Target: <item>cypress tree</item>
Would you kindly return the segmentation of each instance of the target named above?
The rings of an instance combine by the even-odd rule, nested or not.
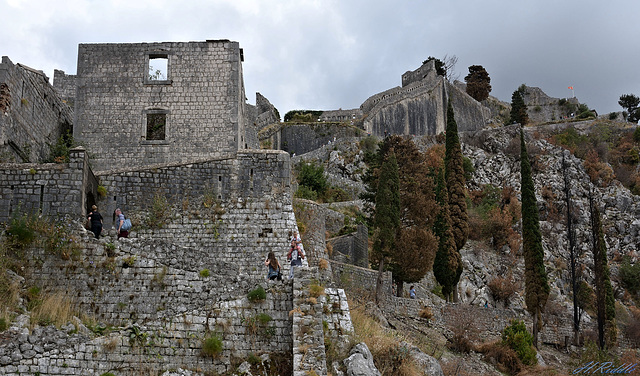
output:
[[[528,312],[533,316],[533,328],[534,344],[537,348],[538,332],[542,324],[541,314],[546,304],[550,289],[544,264],[544,254],[540,229],[537,203],[531,168],[524,139],[524,133],[521,128],[521,155],[522,225],[523,250],[525,261],[525,300]]]
[[[400,207],[398,167],[395,155],[392,149],[392,151],[382,164],[375,197],[375,205],[374,222],[375,238],[373,246],[373,256],[379,263],[379,271],[376,289],[376,301],[380,304],[382,295],[382,281],[385,264],[385,260],[390,257],[392,251],[395,245],[395,240],[400,224]]]
[[[445,144],[445,177],[448,195],[448,201],[453,234],[456,246],[456,250],[460,250],[465,244],[467,240],[469,231],[467,207],[466,202],[466,184],[463,165],[463,158],[458,133],[457,124],[454,118],[454,113],[450,98],[447,109],[447,122]]]
[[[439,205],[438,213],[435,220],[434,227],[434,232],[438,238],[438,246],[435,257],[433,267],[433,272],[437,281],[442,287],[442,292],[447,301],[451,301],[451,295],[454,290],[462,271],[462,265],[461,256],[456,247],[451,224],[451,218],[449,213],[447,189],[444,176],[444,169],[441,168],[437,176],[436,193],[436,201]]]
[[[565,153],[562,154],[562,166],[564,185],[565,200],[567,211],[567,235],[569,250],[570,270],[571,282],[573,294],[573,317],[574,343],[578,344],[581,317],[583,310],[580,306],[581,287],[582,285],[581,274],[578,270],[578,260],[580,253],[575,244],[576,240],[575,232],[573,228],[574,222],[572,209],[572,205],[570,183],[565,157]]]
[[[375,213],[374,204],[383,161],[393,152],[396,157],[399,179],[400,223],[399,229],[396,233],[395,244],[401,245],[394,248],[385,262],[385,269],[392,271],[394,280],[398,286],[397,292],[401,294],[405,282],[412,283],[419,282],[432,267],[437,245],[437,241],[432,231],[437,207],[434,197],[434,177],[427,166],[425,154],[420,152],[414,143],[409,139],[393,135],[385,138],[379,147],[377,153],[369,158],[367,171],[363,179],[367,190],[361,197],[367,204],[366,209],[370,213],[369,224],[371,230],[375,228],[374,221]],[[377,263],[376,255],[372,255],[372,262]]]
[[[472,97],[478,101],[482,101],[488,98],[490,91],[491,93],[490,77],[485,68],[480,65],[473,65],[468,68],[469,73],[464,79],[467,85],[466,88],[466,92]]]
[[[527,107],[522,97],[522,89],[517,89],[519,90],[514,91],[512,95],[511,107],[510,118],[510,123],[518,123],[522,125],[526,125],[529,121],[527,111]]]
[[[593,241],[593,248],[595,283],[599,347],[603,350],[616,342],[617,329],[615,319],[615,300],[611,283],[607,259],[607,250],[599,211],[596,205],[593,204],[593,199],[590,193],[589,199],[591,214],[591,218]]]
[[[453,108],[449,97],[447,109],[447,121],[445,143],[445,175],[448,197],[448,202],[451,227],[457,252],[464,246],[468,238],[469,231],[466,198],[466,186],[463,163],[463,158]],[[463,269],[461,261],[456,267],[456,275],[453,293],[453,299],[457,302],[456,286]]]

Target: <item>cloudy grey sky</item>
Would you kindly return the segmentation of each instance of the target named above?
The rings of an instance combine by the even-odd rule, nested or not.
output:
[[[356,108],[371,95],[399,85],[404,72],[418,68],[429,55],[439,58],[455,55],[458,59],[456,69],[461,81],[468,72],[468,66],[477,64],[485,67],[491,77],[492,95],[509,102],[512,93],[521,83],[539,87],[552,97],[570,97],[568,86],[573,86],[576,97],[601,113],[621,110],[617,103],[619,96],[626,93],[640,94],[640,47],[640,2],[635,0],[482,0],[205,0],[0,0],[0,55],[7,56],[14,62],[42,70],[51,78],[55,68],[70,74],[76,73],[78,43],[112,43],[178,41],[203,41],[207,39],[227,39],[238,41],[244,50],[244,79],[249,103],[255,103],[255,91],[263,94],[284,114],[291,109],[316,109],[323,110]]]

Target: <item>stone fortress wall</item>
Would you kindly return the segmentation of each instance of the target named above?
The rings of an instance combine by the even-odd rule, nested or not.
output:
[[[73,149],[70,154],[70,162],[62,164],[53,163],[43,164],[0,164],[0,223],[8,223],[11,217],[18,212],[27,213],[38,213],[53,218],[65,218],[78,220],[83,217],[88,202],[95,202],[92,198],[97,196],[97,180],[89,169],[87,155],[83,149]]]
[[[459,132],[470,131],[484,128],[490,116],[490,111],[443,77],[436,75],[434,61],[429,61],[414,71],[406,72],[402,77],[402,87],[393,88],[368,98],[360,107],[364,115],[364,128],[368,133],[378,136],[383,136],[387,134],[414,135],[432,135],[442,133],[446,127],[446,117],[447,101],[451,99]]]
[[[241,65],[242,51],[234,41],[208,41],[202,42],[80,45],[77,76],[56,71],[56,87],[64,99],[75,106],[74,136],[87,147],[72,150],[69,163],[0,165],[1,221],[7,222],[16,208],[67,222],[72,227],[83,221],[92,204],[97,204],[105,219],[105,233],[113,235],[110,215],[117,206],[135,223],[128,239],[95,239],[83,229],[78,252],[66,261],[39,248],[32,249],[21,285],[47,287],[67,293],[83,311],[105,324],[121,326],[107,336],[95,336],[79,321],[70,332],[81,330],[82,336],[49,328],[30,333],[23,324],[12,328],[0,351],[0,374],[31,373],[57,375],[86,373],[98,375],[113,369],[122,374],[182,367],[194,370],[225,372],[250,354],[273,353],[292,360],[296,374],[314,369],[325,374],[322,321],[327,321],[337,337],[350,329],[345,296],[335,289],[328,293],[333,302],[321,298],[311,306],[305,295],[316,274],[305,259],[302,268],[296,271],[297,283],[266,284],[264,260],[269,251],[275,252],[288,275],[287,254],[290,232],[298,228],[291,204],[290,158],[286,152],[257,150],[256,126],[278,116],[265,97],[254,108],[245,104]],[[145,140],[145,116],[161,113],[166,115],[165,140]],[[200,353],[203,339],[214,332],[222,336],[224,352],[217,359],[205,358]],[[167,77],[152,80],[148,75],[148,61],[160,57],[168,62]],[[245,294],[259,284],[267,288],[267,299],[262,303],[249,303]],[[2,89],[2,103],[10,110],[10,89]],[[303,359],[310,340],[317,357]],[[255,324],[258,314],[269,314],[269,324]],[[97,157],[91,161],[96,173],[90,169],[87,154]],[[158,218],[157,205],[162,206],[163,218]],[[38,151],[48,151],[48,145],[38,145]],[[324,303],[333,305],[330,311],[321,308]],[[316,328],[312,337],[307,332],[309,326]],[[98,185],[107,193],[99,197]]]
[[[43,72],[33,69],[21,64],[14,64],[8,57],[3,56],[0,65],[0,162],[39,162],[49,157],[49,145],[54,145],[64,132],[71,131],[72,119],[73,114],[68,105],[61,100]]]
[[[67,74],[61,70],[54,70],[53,86],[56,91],[63,101],[65,102],[73,109],[75,103],[77,83],[77,75]]]
[[[335,110],[323,111],[320,117],[319,121],[324,122],[348,122],[352,124],[358,120],[362,118],[363,114],[361,109],[357,109],[341,110]]]
[[[30,333],[24,328],[11,328],[16,334],[0,351],[0,374],[27,372],[52,375],[87,373],[98,375],[110,370],[122,374],[132,374],[140,370],[193,369],[221,372],[230,372],[237,359],[246,359],[251,354],[269,353],[291,359],[298,375],[313,369],[325,375],[323,321],[328,323],[329,331],[326,335],[342,339],[351,329],[346,299],[340,290],[327,290],[326,296],[310,304],[308,285],[315,282],[317,273],[305,267],[296,270],[296,285],[289,282],[266,283],[263,261],[268,251],[274,250],[284,267],[283,274],[289,274],[285,258],[290,230],[297,228],[291,202],[288,154],[280,151],[240,151],[235,159],[206,161],[99,173],[97,177],[107,190],[107,196],[97,200],[109,228],[110,206],[123,206],[135,222],[129,239],[96,241],[88,231],[81,238],[81,253],[66,261],[37,248],[32,251],[26,266],[24,286],[55,286],[55,290],[67,292],[83,311],[95,316],[100,323],[120,326],[107,336],[95,336],[81,323],[76,323],[83,336],[77,336],[61,331],[50,334],[48,329]],[[161,228],[150,228],[146,220],[152,201],[162,195],[173,210]],[[224,350],[219,357],[212,359],[201,356],[202,341],[212,333],[221,336]],[[268,297],[264,302],[252,303],[247,300],[246,293],[260,284],[266,287]],[[267,324],[256,324],[257,316],[266,314],[271,318]],[[76,151],[86,163],[85,152],[81,149]],[[211,197],[211,206],[205,206],[205,197]],[[59,342],[49,343],[54,333]],[[316,356],[301,356],[312,350]]]
[[[176,42],[120,44],[79,44],[76,80],[74,137],[95,154],[94,169],[98,171],[163,163],[171,163],[216,158],[233,158],[237,151],[249,147],[245,132],[246,117],[245,98],[242,70],[243,53],[238,43],[225,40],[210,40],[203,42]],[[164,134],[150,137],[147,131],[150,119],[155,116],[164,116]],[[151,80],[150,73],[163,63],[167,66],[165,76]]]

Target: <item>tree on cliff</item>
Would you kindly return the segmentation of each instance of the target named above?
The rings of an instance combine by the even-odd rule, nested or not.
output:
[[[523,125],[527,124],[529,120],[527,112],[527,107],[522,96],[522,86],[518,90],[514,91],[512,95],[510,118],[510,124],[517,123]]]
[[[580,271],[578,269],[578,258],[581,253],[576,244],[576,239],[574,227],[575,222],[573,213],[571,196],[570,181],[565,157],[565,153],[562,154],[562,167],[564,182],[565,201],[567,212],[567,235],[569,251],[570,272],[573,296],[573,317],[574,343],[578,343],[579,339],[580,323],[584,306],[580,301],[580,296],[585,296],[585,291],[581,291],[583,285]]]
[[[472,97],[478,101],[482,101],[488,98],[490,91],[491,93],[490,77],[485,68],[480,65],[473,65],[468,68],[469,69],[469,73],[464,79],[467,85],[466,88],[466,92]]]
[[[630,122],[637,123],[640,119],[640,99],[636,95],[630,94],[621,95],[618,102],[621,107],[626,110],[627,114],[626,120]]]
[[[368,162],[369,166],[364,179],[367,191],[360,196],[366,202],[368,207],[375,203],[382,162],[393,152],[397,157],[399,175],[400,221],[400,227],[397,233],[396,242],[397,246],[388,260],[388,267],[393,273],[394,280],[398,285],[398,294],[402,292],[404,282],[413,283],[419,281],[432,267],[436,246],[436,240],[432,230],[437,206],[434,199],[433,179],[426,163],[426,156],[420,152],[412,141],[396,135],[386,137],[380,145],[376,153]],[[369,210],[371,220],[375,218],[375,210]],[[370,226],[375,227],[372,220]]]
[[[603,350],[616,342],[615,300],[610,279],[610,274],[607,261],[607,250],[599,211],[590,192],[589,199],[589,203],[591,214],[591,221],[593,241],[594,272],[595,276],[596,300],[599,347]]]
[[[389,258],[395,248],[395,240],[400,224],[400,209],[399,186],[398,167],[395,155],[392,150],[389,155],[381,165],[376,194],[375,195],[375,211],[373,223],[374,227],[373,259],[378,262],[378,268],[379,272],[376,287],[376,301],[380,304],[382,295],[382,285],[383,273],[385,269],[385,260]]]
[[[531,167],[525,143],[523,128],[520,132],[521,142],[521,163],[522,227],[523,249],[525,261],[525,296],[526,308],[533,317],[533,330],[534,344],[537,348],[538,333],[542,325],[541,314],[546,304],[550,289],[544,264],[544,254],[540,229],[537,203],[532,175]]]
[[[442,60],[431,56],[429,56],[427,60],[423,61],[423,65],[432,60],[436,61],[435,62],[435,67],[437,75],[445,77],[448,81],[452,82],[458,78],[458,74],[454,76],[455,66],[457,63],[458,59],[455,55],[451,56],[445,55]]]
[[[445,156],[444,160],[445,168],[445,178],[447,187],[449,208],[451,219],[452,229],[457,250],[460,250],[465,244],[467,240],[469,231],[466,198],[466,188],[465,173],[463,165],[464,163],[458,133],[457,124],[454,117],[454,113],[451,101],[449,98],[447,110],[447,122],[445,140]]]
[[[434,232],[438,239],[438,245],[433,266],[433,272],[437,281],[442,287],[442,292],[448,302],[451,301],[451,296],[462,272],[462,262],[460,253],[457,251],[452,229],[449,209],[447,189],[444,174],[444,168],[440,168],[438,173],[435,194],[436,201],[439,205],[439,208],[434,225]]]

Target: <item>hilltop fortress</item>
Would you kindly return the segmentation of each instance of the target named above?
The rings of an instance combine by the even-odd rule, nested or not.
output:
[[[242,70],[243,52],[236,41],[210,40],[202,42],[113,44],[80,44],[76,76],[55,70],[53,86],[42,72],[1,58],[0,83],[0,222],[8,223],[15,214],[32,213],[70,223],[78,237],[79,253],[63,259],[39,247],[30,248],[21,275],[14,278],[25,288],[36,286],[59,289],[72,296],[77,306],[103,324],[119,327],[107,335],[94,336],[81,321],[65,334],[41,329],[30,333],[21,315],[0,350],[0,374],[33,373],[44,375],[85,374],[97,375],[117,370],[117,374],[184,368],[201,372],[233,372],[236,364],[256,353],[289,360],[293,375],[326,374],[325,338],[343,346],[352,327],[344,291],[334,288],[333,280],[346,280],[358,286],[375,286],[376,271],[336,262],[320,263],[325,257],[325,213],[309,202],[312,227],[303,241],[308,256],[293,282],[265,283],[264,257],[273,250],[288,274],[285,256],[291,231],[299,229],[293,207],[290,152],[302,153],[333,138],[339,132],[306,136],[309,127],[276,127],[259,138],[270,141],[274,150],[259,150],[258,130],[279,122],[276,108],[258,93],[255,107],[246,103]],[[322,122],[353,122],[362,126],[344,128],[344,135],[385,134],[421,135],[442,133],[446,123],[446,102],[452,100],[460,131],[481,130],[489,120],[489,110],[437,74],[431,62],[402,76],[402,86],[372,96],[358,109],[323,112]],[[135,223],[130,239],[115,240],[113,235],[97,241],[78,226],[95,203],[105,217],[105,231],[112,229],[111,213],[118,207]],[[69,150],[68,160],[49,160],[49,149],[68,133],[83,146]],[[389,297],[386,309],[416,316],[423,303],[413,300]],[[202,343],[213,335],[221,339],[224,349],[214,358],[202,356]],[[266,286],[266,298],[251,302],[246,295],[259,285]],[[312,286],[325,285],[324,296],[311,296]],[[352,251],[361,261],[366,258],[366,247]],[[391,293],[390,274],[385,275],[385,289]],[[360,240],[366,245],[366,229],[359,228]],[[162,75],[153,70],[159,64],[166,67]]]

